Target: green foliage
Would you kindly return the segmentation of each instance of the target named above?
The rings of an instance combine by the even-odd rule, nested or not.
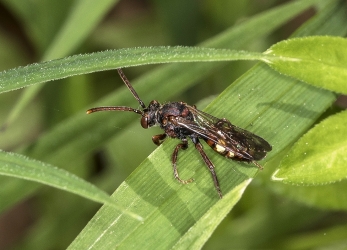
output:
[[[347,178],[347,171],[344,164],[346,160],[346,128],[344,124],[347,118],[347,112],[342,112],[330,117],[317,125],[301,138],[283,160],[279,169],[279,171],[274,174],[273,179],[280,180],[286,183],[291,183],[299,185],[319,185],[336,182],[341,180]]]
[[[91,200],[101,203],[103,203],[121,210],[123,212],[128,213],[125,209],[119,207],[117,203],[113,200],[104,192],[100,190],[93,185],[64,170],[56,168],[48,164],[37,161],[31,160],[21,155],[17,154],[0,151],[0,174],[2,175],[15,177],[37,182],[74,193]],[[129,215],[141,221],[142,218],[129,212]]]
[[[121,49],[112,51],[107,51],[90,54],[78,55],[46,62],[29,65],[25,67],[15,68],[2,73],[0,77],[2,84],[0,92],[1,93],[29,86],[33,84],[45,82],[56,79],[66,78],[70,76],[84,74],[103,70],[121,68],[133,66],[159,63],[186,62],[206,62],[221,61],[244,60],[250,60],[263,59],[264,56],[260,53],[249,52],[220,49],[200,48],[178,47],[146,47],[142,48]],[[45,74],[37,74],[41,71],[45,72]]]
[[[283,159],[279,167],[273,174],[272,179],[278,181],[288,184],[297,185],[292,187],[284,186],[279,186],[279,189],[291,196],[295,196],[296,199],[308,204],[327,209],[347,209],[347,195],[340,191],[347,188],[345,161],[346,163],[346,149],[345,145],[346,135],[346,129],[345,125],[346,117],[346,111],[345,111],[329,117],[314,127],[297,142]]]
[[[160,15],[119,20],[107,19],[101,23],[109,8],[118,1],[102,1],[96,6],[93,1],[61,1],[59,6],[46,2],[42,5],[37,1],[36,6],[16,0],[3,2],[20,21],[41,60],[56,59],[23,67],[8,69],[0,73],[2,132],[2,150],[0,156],[0,210],[4,212],[30,196],[35,196],[40,215],[28,234],[14,246],[23,249],[67,248],[72,249],[152,248],[198,249],[203,247],[207,249],[302,248],[335,247],[345,245],[347,198],[346,194],[345,147],[346,134],[344,123],[346,112],[336,113],[335,109],[325,112],[337,100],[334,92],[345,93],[344,82],[346,78],[346,39],[342,38],[347,32],[344,1],[307,0],[290,2],[268,10],[232,25],[225,8],[221,8],[220,2],[204,4],[204,14],[199,12],[197,3],[190,3],[185,12],[179,11],[186,5],[185,1],[178,1],[169,8],[158,1],[153,1],[154,8]],[[160,130],[141,130],[138,119],[134,113],[101,113],[86,115],[84,110],[96,106],[110,105],[139,106],[121,82],[118,88],[114,87],[115,73],[86,74],[118,68],[151,64],[171,63],[155,67],[146,65],[146,73],[139,72],[141,66],[124,70],[145,104],[154,99],[160,101],[183,100],[189,103],[210,103],[204,110],[217,117],[225,117],[234,124],[262,136],[271,143],[273,149],[262,163],[266,169],[259,173],[254,166],[222,158],[205,145],[205,150],[216,167],[224,198],[219,200],[208,172],[198,153],[192,146],[179,154],[178,166],[182,179],[194,178],[194,182],[186,185],[179,184],[172,176],[171,155],[178,140],[168,140],[155,150],[150,139],[151,134],[161,134]],[[309,7],[316,13],[302,24],[289,39],[273,44],[282,38],[275,38],[274,31]],[[97,213],[94,204],[51,188],[46,190],[46,184],[105,204]],[[252,2],[233,6],[248,15],[260,6]],[[9,63],[30,61],[16,51],[2,55],[14,55]],[[229,64],[229,61],[254,60],[262,61],[246,72],[250,64]],[[142,223],[126,214],[130,211],[144,219]],[[49,20],[43,18],[48,9],[56,10]],[[146,34],[138,31],[154,25],[155,29]],[[193,44],[198,40],[205,40],[195,47],[175,46]],[[335,210],[343,210],[333,222]],[[179,13],[183,17],[178,21],[172,13]],[[219,94],[211,103],[210,94]],[[157,47],[143,47],[152,44],[166,45]],[[7,42],[8,50],[13,50],[13,44]],[[101,189],[113,193],[111,198]],[[20,129],[22,140],[16,136]],[[130,43],[132,48],[121,48]],[[327,233],[323,240],[318,236]],[[263,38],[271,33],[273,38]],[[318,123],[322,115],[326,119]],[[60,79],[56,82],[42,83]]]
[[[300,80],[335,92],[346,94],[347,92],[346,84],[347,72],[346,64],[347,66],[347,39],[340,37],[307,37],[294,39],[281,42],[271,47],[265,54],[270,54],[276,56],[268,63],[275,69],[282,73],[295,77]]]

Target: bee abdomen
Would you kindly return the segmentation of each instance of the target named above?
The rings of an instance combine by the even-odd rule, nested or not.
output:
[[[235,156],[235,154],[231,151],[227,149],[227,148],[223,146],[223,143],[219,144],[218,144],[211,140],[207,139],[206,138],[206,143],[215,151],[221,155],[222,155],[228,158],[234,158]]]

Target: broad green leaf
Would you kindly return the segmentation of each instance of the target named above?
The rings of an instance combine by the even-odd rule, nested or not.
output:
[[[272,179],[276,181],[298,185],[317,185],[326,184],[342,180],[347,178],[347,170],[346,166],[347,158],[347,128],[345,124],[347,120],[347,112],[345,111],[328,118],[313,128],[298,141],[281,163],[278,170],[273,174]]]
[[[63,190],[70,192],[94,201],[111,206],[139,220],[143,219],[141,217],[119,206],[116,201],[110,198],[108,194],[91,184],[68,172],[45,163],[30,159],[22,155],[0,151],[0,174],[2,175],[14,177],[37,182]]]
[[[311,84],[315,86],[327,89],[335,92],[347,94],[347,85],[346,81],[347,77],[347,39],[340,37],[317,36],[315,37],[308,37],[292,39],[280,42],[274,45],[263,54],[276,56],[274,58],[269,60],[268,62],[270,66],[281,73],[294,77],[300,80]]]

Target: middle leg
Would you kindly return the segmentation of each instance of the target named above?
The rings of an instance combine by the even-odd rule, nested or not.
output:
[[[220,198],[224,197],[223,196],[220,188],[218,179],[216,173],[214,169],[215,167],[206,154],[203,149],[203,147],[199,140],[196,138],[194,138],[193,141],[197,150],[198,150],[202,157],[210,172],[212,176],[215,187]]]
[[[174,175],[175,179],[179,181],[179,182],[183,184],[187,184],[193,181],[193,179],[191,178],[187,180],[182,180],[179,176],[177,168],[177,162],[178,152],[181,148],[182,149],[184,150],[188,148],[188,144],[187,139],[182,139],[182,143],[181,143],[176,146],[172,155],[172,160]]]

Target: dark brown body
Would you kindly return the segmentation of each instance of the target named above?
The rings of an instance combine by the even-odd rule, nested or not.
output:
[[[156,113],[156,120],[158,125],[164,130],[166,135],[172,138],[184,139],[188,136],[193,134],[192,132],[185,129],[182,129],[179,125],[175,124],[175,118],[180,117],[186,120],[193,120],[193,116],[188,107],[186,103],[182,102],[171,102],[161,106]]]
[[[220,119],[199,110],[195,107],[183,102],[172,102],[161,105],[160,103],[154,100],[146,107],[133,88],[122,71],[118,69],[119,74],[130,91],[140,104],[143,110],[134,109],[130,107],[119,106],[103,107],[94,108],[87,111],[88,114],[99,111],[131,111],[141,115],[141,127],[148,128],[157,125],[164,130],[163,134],[153,136],[152,139],[156,145],[160,145],[166,137],[176,138],[182,141],[176,146],[172,155],[172,161],[175,178],[182,183],[189,183],[193,179],[185,180],[180,179],[176,166],[178,153],[179,149],[186,149],[188,146],[187,138],[189,137],[201,155],[208,168],[211,173],[215,187],[221,199],[222,195],[213,164],[205,153],[199,139],[204,140],[213,150],[222,155],[233,160],[242,161],[255,164],[258,168],[262,169],[262,166],[256,162],[264,158],[268,152],[272,149],[270,144],[262,138],[246,130],[244,130],[233,125],[226,118]]]

